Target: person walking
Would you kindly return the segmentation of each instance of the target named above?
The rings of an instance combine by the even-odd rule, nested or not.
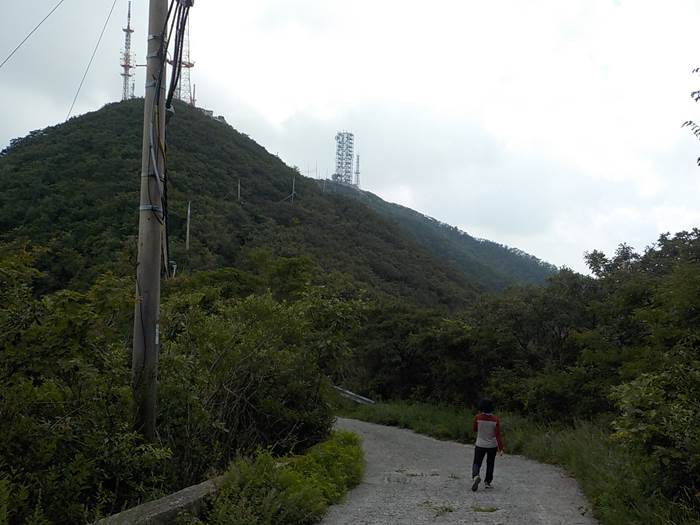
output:
[[[500,422],[498,417],[493,414],[494,408],[493,402],[489,399],[482,399],[479,403],[478,407],[479,411],[473,418],[473,430],[476,435],[474,458],[472,469],[472,491],[477,491],[481,480],[480,473],[484,457],[486,457],[485,489],[491,489],[493,478],[496,453],[503,454],[503,444],[500,433]]]

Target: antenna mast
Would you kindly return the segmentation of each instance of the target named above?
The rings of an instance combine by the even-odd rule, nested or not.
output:
[[[354,149],[354,134],[346,131],[342,131],[337,133],[335,138],[336,142],[336,170],[333,176],[334,181],[342,184],[353,185],[353,171]]]
[[[122,71],[121,75],[123,79],[122,101],[127,100],[134,97],[134,88],[133,81],[135,65],[134,66],[131,50],[131,35],[135,32],[131,27],[131,0],[128,2],[128,20],[127,27],[123,29],[125,36],[125,43],[121,63]]]
[[[190,20],[188,16],[187,24],[187,28],[184,34],[183,56],[181,66],[181,71],[179,81],[173,97],[192,106],[196,106],[195,92],[191,83],[191,70],[195,65],[190,56]]]

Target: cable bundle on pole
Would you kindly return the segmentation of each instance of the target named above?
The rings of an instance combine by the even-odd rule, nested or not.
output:
[[[193,4],[193,0],[171,0],[161,36],[160,56],[165,64],[167,52],[170,47],[170,43],[174,41],[173,50],[173,59],[169,61],[173,65],[170,77],[170,82],[165,95],[165,123],[166,129],[174,113],[172,103],[182,70],[183,52],[189,11]],[[155,171],[162,189],[160,193],[162,216],[158,218],[164,226],[164,243],[162,249],[164,261],[163,269],[166,276],[170,276],[170,268],[169,253],[170,255],[168,208],[168,183],[166,153],[166,144],[158,142],[158,146],[161,150],[163,161],[162,172]],[[160,136],[160,130],[161,116],[159,115],[161,98],[163,90],[165,68],[163,67],[157,80],[155,94],[153,120],[149,135],[151,154],[154,164],[157,157],[156,138]]]
[[[173,66],[168,93],[166,100],[166,108],[171,112],[172,106],[172,102],[180,80],[184,56],[184,46],[186,38],[187,23],[189,16],[189,9],[193,6],[194,0],[177,0],[177,6],[173,18],[173,23],[175,28],[174,35],[175,40],[174,45],[172,62]]]

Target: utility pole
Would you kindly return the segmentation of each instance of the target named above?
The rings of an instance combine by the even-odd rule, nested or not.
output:
[[[163,192],[161,179],[164,168],[166,73],[166,52],[164,39],[168,9],[167,0],[150,0],[147,65],[145,92],[140,203],[136,295],[134,322],[132,366],[135,409],[135,429],[148,440],[155,440],[155,426],[159,341],[159,318],[161,259],[161,239],[164,217],[162,196]]]
[[[189,251],[190,241],[190,232],[191,210],[191,201],[189,201],[188,204],[187,214],[186,233],[186,249],[187,253]]]
[[[241,201],[241,181],[239,177],[238,182],[238,190],[237,195],[239,204]]]

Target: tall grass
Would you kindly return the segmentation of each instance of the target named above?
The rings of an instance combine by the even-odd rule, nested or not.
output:
[[[260,450],[254,458],[237,458],[226,473],[221,487],[209,511],[205,511],[203,518],[182,517],[180,523],[191,525],[309,525],[321,520],[329,506],[342,500],[349,489],[360,483],[364,467],[363,457],[359,437],[347,432],[335,432],[328,440],[309,449],[304,455],[275,458],[268,452]]]
[[[627,450],[611,438],[605,421],[590,422],[582,421],[572,426],[562,426],[538,424],[516,414],[499,414],[506,452],[523,455],[542,462],[560,465],[575,477],[589,501],[596,517],[605,525],[700,525],[700,517],[683,504],[670,501],[659,494],[644,457]],[[417,403],[387,403],[368,406],[354,407],[344,406],[340,411],[343,415],[371,422],[406,428],[441,439],[449,439],[467,443],[473,442],[474,437],[470,427],[473,414],[471,410]]]

